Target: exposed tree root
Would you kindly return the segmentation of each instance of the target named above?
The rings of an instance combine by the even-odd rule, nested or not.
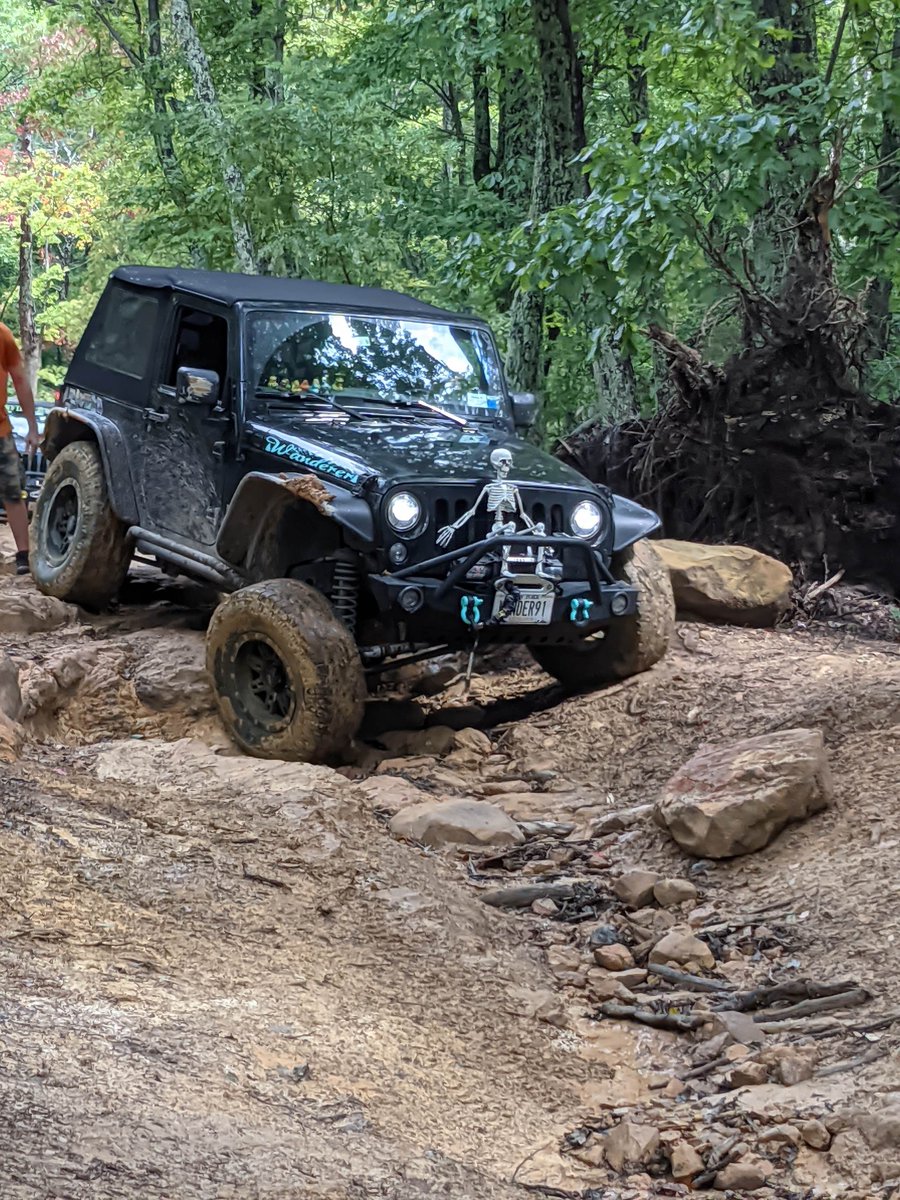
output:
[[[843,567],[848,581],[869,581],[900,592],[900,409],[872,401],[861,386],[866,316],[860,303],[840,292],[832,277],[827,215],[834,194],[835,163],[810,190],[798,217],[794,253],[777,296],[766,295],[755,283],[748,261],[744,280],[729,274],[743,328],[744,349],[720,367],[706,362],[698,351],[656,325],[646,332],[668,361],[668,394],[655,417],[604,429],[595,425],[568,439],[563,454],[596,478],[660,511],[669,536],[706,541],[733,541],[753,545],[801,567],[807,575],[822,578]]]

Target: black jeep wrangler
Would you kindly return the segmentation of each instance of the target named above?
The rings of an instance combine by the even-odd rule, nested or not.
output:
[[[242,749],[269,758],[323,759],[340,751],[358,731],[368,674],[400,662],[498,641],[526,644],[542,667],[568,686],[584,687],[642,672],[665,654],[675,610],[666,570],[645,537],[659,525],[656,515],[594,484],[515,435],[534,418],[534,397],[509,395],[489,327],[394,292],[313,282],[131,266],[114,271],[83,337],[44,435],[49,467],[34,516],[31,567],[41,591],[88,607],[102,609],[117,596],[134,552],[153,557],[163,570],[208,582],[224,595],[208,630],[208,663],[225,725]]]

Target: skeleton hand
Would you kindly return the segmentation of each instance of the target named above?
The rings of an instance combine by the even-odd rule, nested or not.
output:
[[[453,525],[447,525],[439,530],[436,539],[437,546],[444,547],[449,545],[457,528]]]

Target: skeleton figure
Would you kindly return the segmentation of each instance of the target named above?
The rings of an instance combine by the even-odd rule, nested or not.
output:
[[[496,479],[483,488],[474,505],[455,522],[440,529],[437,536],[437,544],[442,547],[448,546],[452,540],[454,533],[464,526],[477,512],[485,500],[487,512],[493,515],[493,524],[489,536],[498,536],[516,531],[515,521],[510,521],[510,517],[520,517],[529,531],[535,531],[534,524],[525,511],[518,487],[506,481],[512,465],[512,453],[499,447],[490,454],[490,462],[496,473]]]

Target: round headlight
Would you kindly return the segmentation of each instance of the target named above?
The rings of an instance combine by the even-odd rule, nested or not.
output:
[[[409,492],[398,492],[391,497],[387,505],[387,520],[394,529],[400,533],[409,532],[420,522],[422,514],[422,507],[418,499]]]
[[[572,532],[578,537],[588,540],[595,538],[600,530],[602,519],[601,509],[595,501],[585,500],[578,503],[571,513],[570,524]]]

